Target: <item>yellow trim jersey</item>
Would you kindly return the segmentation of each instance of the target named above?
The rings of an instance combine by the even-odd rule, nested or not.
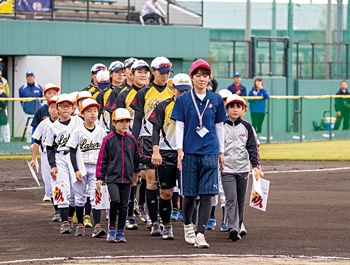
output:
[[[136,95],[133,101],[131,102],[130,107],[136,111],[141,111],[143,114],[142,128],[141,126],[140,136],[151,136],[153,128],[152,124],[148,120],[148,119],[155,108],[160,102],[165,100],[174,96],[174,93],[167,85],[163,86],[159,86],[153,83],[150,84],[150,85],[141,89]]]
[[[120,86],[113,89],[110,93],[107,99],[106,100],[104,107],[104,110],[109,111],[107,112],[113,113],[113,112],[116,108],[116,104],[117,98],[121,92],[122,92],[130,87],[127,83],[125,83]]]
[[[159,146],[159,150],[176,150],[176,141],[175,134],[176,130],[175,121],[170,118],[175,102],[173,97],[160,102],[151,114],[148,120],[153,126],[157,126],[161,128],[161,132]]]

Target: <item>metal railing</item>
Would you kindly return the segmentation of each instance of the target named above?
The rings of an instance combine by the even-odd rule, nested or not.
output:
[[[208,59],[217,66],[219,70],[216,70],[215,77],[230,78],[237,68],[244,78],[252,78],[256,75],[265,76],[287,76],[287,56],[286,52],[288,48],[286,44],[288,37],[253,37],[257,40],[252,39],[248,41],[238,40],[229,40],[211,39],[211,57]],[[342,43],[338,44],[334,43],[296,42],[294,42],[292,48],[292,66],[293,77],[297,79],[349,79],[350,75],[349,71],[350,59],[349,49],[350,43]],[[342,61],[334,61],[336,49],[341,49],[342,53]],[[244,60],[238,58],[244,56]]]
[[[50,12],[37,12],[17,11],[17,0],[13,0],[13,14],[0,14],[0,19],[13,19],[17,20],[21,19],[28,20],[40,20],[63,21],[90,22],[118,23],[131,24],[141,24],[140,17],[140,12],[135,11],[133,6],[131,6],[131,1],[128,0],[127,6],[123,6],[122,8],[115,7],[116,0],[80,0],[81,2],[85,2],[85,6],[80,5],[75,7],[71,6],[65,6],[61,3],[59,7],[55,5],[55,0],[51,0],[51,5]],[[200,16],[201,18],[199,27],[203,25],[203,0],[195,3],[189,2],[178,2],[175,0],[167,0],[167,23],[169,26],[170,8],[171,5],[176,5]],[[110,14],[123,14],[126,16],[122,18],[97,18],[92,18],[92,15],[101,13]],[[63,16],[62,12],[58,16],[57,11],[73,11],[78,15],[76,16]],[[94,3],[109,3],[108,8],[104,5],[94,6]],[[181,26],[199,26],[193,24],[181,24]],[[76,0],[72,0],[71,2],[78,2]],[[68,3],[70,2],[63,1],[62,3]]]

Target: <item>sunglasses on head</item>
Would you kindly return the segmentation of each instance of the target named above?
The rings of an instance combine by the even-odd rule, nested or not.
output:
[[[130,64],[134,63],[136,60],[137,59],[127,59],[129,60],[125,61],[124,66],[125,67],[129,65]]]
[[[116,64],[112,67],[111,72],[115,70],[117,68],[124,68],[124,65],[119,63],[117,64]]]
[[[172,63],[164,63],[160,64],[157,68],[165,68],[173,66],[172,65]]]

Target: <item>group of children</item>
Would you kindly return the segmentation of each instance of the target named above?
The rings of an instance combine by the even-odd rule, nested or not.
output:
[[[262,176],[260,165],[256,135],[250,124],[242,119],[247,109],[244,99],[237,95],[221,93],[222,97],[204,87],[206,98],[197,93],[194,74],[199,74],[204,65],[194,62],[190,75],[179,73],[170,80],[171,63],[165,56],[155,57],[150,66],[143,60],[129,58],[123,63],[119,61],[112,62],[108,70],[103,64],[95,64],[91,70],[91,84],[78,93],[64,94],[57,95],[61,89],[53,84],[47,84],[44,88],[44,95],[48,103],[36,112],[34,119],[40,120],[32,135],[34,142],[31,148],[33,156],[30,165],[34,166],[39,148],[42,147],[41,166],[46,195],[50,197],[54,205],[55,213],[52,221],[62,221],[60,233],[64,234],[73,232],[73,218],[76,214],[77,224],[75,230],[75,236],[85,236],[85,226],[91,226],[90,213],[92,207],[93,223],[92,237],[106,236],[107,242],[126,242],[124,229],[138,229],[135,212],[140,216],[141,221],[146,222],[152,236],[160,236],[167,241],[174,238],[171,220],[182,220],[182,198],[186,198],[186,181],[182,181],[181,160],[192,153],[182,153],[182,142],[191,141],[191,137],[179,129],[180,120],[173,118],[174,108],[179,105],[176,101],[190,94],[203,101],[203,115],[219,109],[212,100],[226,110],[221,115],[220,122],[224,121],[223,129],[224,149],[220,147],[220,155],[214,164],[220,162],[222,174],[213,183],[219,182],[221,202],[226,202],[222,227],[233,241],[246,234],[243,223],[244,200],[251,163],[257,177]],[[204,219],[200,211],[197,219],[197,208],[194,202],[189,219],[184,224],[186,241],[200,248],[209,247],[204,238],[203,225],[197,225],[197,238],[194,232],[197,223],[208,225],[209,213]],[[101,210],[95,209],[101,198],[101,188],[103,184],[107,186],[110,203],[107,231],[101,227]],[[215,210],[217,200],[217,192],[210,192],[206,194]],[[197,131],[201,138],[209,137],[203,127]],[[138,205],[134,205],[139,181],[139,194]],[[204,76],[203,80],[198,82],[198,86],[202,85],[208,76]],[[83,160],[85,170],[82,170],[79,159]],[[202,196],[194,193],[190,196]]]

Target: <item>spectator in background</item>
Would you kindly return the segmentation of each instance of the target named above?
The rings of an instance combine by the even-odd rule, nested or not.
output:
[[[233,79],[234,83],[230,85],[227,89],[233,93],[231,94],[236,94],[240,96],[247,96],[246,87],[241,84],[241,79],[242,81],[241,74],[237,72],[235,74],[234,72]]]
[[[10,94],[9,88],[8,81],[2,76],[3,68],[4,67],[0,66],[0,78],[2,78],[3,85],[3,89],[5,94],[8,95]],[[4,129],[3,134],[1,137],[3,137],[4,142],[10,142],[11,139],[10,134],[10,127],[8,121]],[[7,110],[7,105],[5,111],[6,112],[6,116],[8,115]]]
[[[343,121],[343,130],[347,130],[349,129],[350,115],[350,98],[337,98],[336,97],[335,102],[336,120],[334,128],[334,130],[338,130],[340,126],[342,119]],[[340,90],[335,94],[338,95],[350,95],[350,94],[347,89],[347,83],[346,81],[342,81],[340,86]]]
[[[39,98],[43,97],[43,89],[38,83],[34,82],[35,78],[35,74],[31,71],[26,72],[26,77],[27,83],[23,85],[19,88],[19,97],[22,98],[34,97]],[[38,109],[42,106],[40,101],[36,100],[37,101],[33,101],[21,102],[21,103],[23,110],[26,114],[33,115],[36,111]]]
[[[218,83],[213,76],[213,73],[211,73],[209,83],[208,81],[207,89],[213,92],[216,92],[217,86],[218,88]]]
[[[8,102],[7,100],[3,101],[0,101],[0,141],[1,143],[4,142],[4,138],[3,136],[5,128],[8,123],[8,119],[6,109]],[[0,98],[8,98],[7,94],[4,91],[4,82],[2,78],[0,76]]]
[[[254,82],[254,86],[249,92],[248,96],[261,96],[264,98],[262,99],[252,99],[248,100],[250,103],[250,109],[251,115],[252,125],[256,131],[256,133],[261,133],[262,129],[262,125],[265,117],[266,111],[266,101],[269,97],[269,95],[267,91],[264,87],[263,82],[261,78],[256,78]]]
[[[142,9],[141,13],[141,17],[143,17],[147,15],[149,15],[153,16],[158,23],[160,18],[164,25],[166,23],[165,19],[167,18],[166,13],[159,4],[158,2],[157,4],[157,0],[150,0],[146,2]]]

